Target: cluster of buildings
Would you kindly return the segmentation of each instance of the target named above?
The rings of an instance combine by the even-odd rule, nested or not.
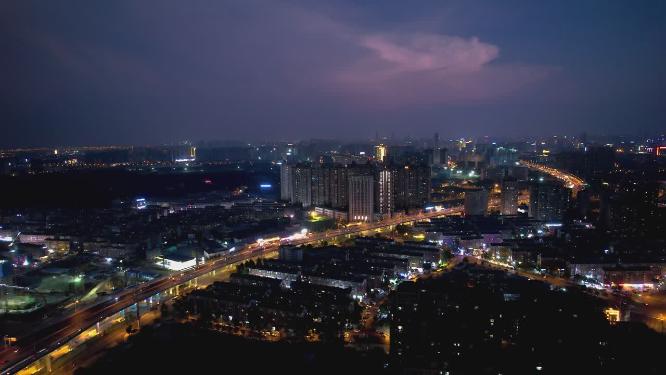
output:
[[[655,289],[666,276],[666,256],[632,255],[623,257],[616,254],[608,254],[604,256],[588,256],[573,260],[567,263],[569,273],[578,277],[583,284],[597,288],[611,288],[640,290]]]
[[[345,331],[358,325],[360,314],[360,305],[349,296],[348,290],[303,282],[293,282],[289,288],[283,288],[279,280],[238,273],[231,275],[229,282],[217,282],[204,289],[195,290],[173,305],[177,314],[185,316],[197,316],[200,320],[212,322],[213,326],[223,331],[269,340],[289,339],[293,341],[307,339],[314,341],[341,340]]]
[[[344,331],[359,328],[361,302],[367,303],[385,298],[399,282],[425,270],[440,267],[446,255],[440,246],[424,242],[409,241],[397,242],[391,239],[376,237],[362,237],[356,239],[353,244],[342,247],[335,246],[311,247],[281,246],[278,259],[267,259],[246,262],[231,276],[229,281],[216,283],[205,289],[194,291],[176,303],[176,309],[185,314],[194,315],[222,326],[237,329],[249,329],[271,338],[270,334],[285,338],[302,338],[316,332],[319,339],[341,338]]]
[[[477,251],[486,249],[493,245],[517,238],[544,236],[543,223],[524,216],[513,216],[509,217],[499,216],[467,216],[465,217],[451,217],[435,218],[425,222],[416,223],[412,230],[415,236],[423,237],[428,242],[444,246],[457,253],[466,254],[473,254]]]
[[[439,267],[445,256],[440,246],[424,242],[404,242],[398,243],[390,239],[374,237],[361,237],[354,240],[354,245],[345,247],[331,246],[316,248],[309,248],[286,246],[280,248],[278,259],[265,260],[259,264],[248,266],[246,270],[251,275],[280,280],[283,286],[287,288],[294,282],[301,282],[344,289],[348,289],[351,297],[361,301],[367,299],[369,291],[377,291],[388,292],[391,285],[414,274]]]
[[[93,257],[103,264],[120,266],[124,271],[142,270],[147,274],[154,274],[163,271],[186,269],[233,251],[267,233],[285,231],[291,226],[295,211],[287,204],[252,198],[231,200],[214,196],[208,198],[162,201],[123,202],[112,208],[79,210],[43,209],[12,211],[0,218],[0,274],[5,282],[27,273],[55,267],[63,260],[80,257],[88,259]]]
[[[344,221],[357,222],[367,222],[389,217],[399,212],[408,212],[423,209],[430,200],[431,182],[431,170],[427,164],[413,164],[397,165],[377,163],[343,165],[337,164],[299,164],[282,163],[280,173],[282,200],[301,205],[305,208],[318,208],[319,213]]]
[[[650,372],[659,360],[655,358],[636,361],[641,352],[663,342],[663,336],[635,327],[608,325],[602,311],[603,306],[588,297],[573,291],[549,287],[544,283],[532,281],[496,270],[463,264],[437,278],[400,284],[390,297],[390,354],[389,367],[411,374],[460,373],[557,373],[582,370],[591,373],[608,372],[610,367],[631,368],[637,371]]]
[[[638,247],[632,242],[617,242],[607,239],[594,240],[594,229],[588,224],[583,224],[585,229],[547,225],[538,226],[532,233],[503,239],[489,244],[485,243],[482,250],[466,249],[490,261],[504,266],[525,269],[534,272],[567,277],[580,284],[597,289],[639,291],[663,289],[666,285],[666,252],[653,244],[654,248]],[[589,233],[581,235],[581,230]],[[646,241],[643,246],[650,246]]]
[[[626,240],[601,234],[592,223],[576,220],[565,224],[545,221],[523,215],[513,216],[486,216],[447,217],[416,223],[410,230],[410,235],[449,250],[454,254],[472,255],[506,267],[571,278],[581,284],[600,289],[646,290],[666,288],[666,252],[663,247],[663,241],[644,239],[641,243],[636,239]]]

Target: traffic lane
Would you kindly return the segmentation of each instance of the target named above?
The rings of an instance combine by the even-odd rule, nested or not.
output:
[[[50,325],[41,330],[32,332],[22,336],[15,349],[1,354],[0,363],[4,364],[17,361],[24,357],[41,353],[43,349],[37,350],[37,348],[48,348],[54,345],[58,345],[83,331],[83,327],[87,328],[95,324],[99,321],[135,303],[134,294],[138,292],[134,289],[122,292],[116,297],[74,313],[55,324]],[[189,280],[182,276],[175,279],[164,278],[142,287],[138,291],[141,295],[138,300],[146,299],[169,287],[169,281],[173,282],[173,287]],[[197,273],[205,274],[210,270],[204,269]],[[236,257],[232,260],[241,259],[248,254],[241,254],[244,256]]]
[[[48,326],[43,329],[31,332],[19,338],[16,344],[16,349],[4,354],[0,360],[4,362],[8,361],[12,361],[13,357],[18,357],[17,353],[24,355],[28,355],[37,353],[37,348],[48,347],[54,343],[57,345],[70,336],[82,331],[84,326],[86,327],[94,325],[100,319],[99,317],[109,310],[116,310],[120,304],[127,303],[131,295],[130,293],[125,293],[115,299],[110,299],[90,307],[84,310],[78,311],[73,314],[54,324]],[[155,288],[159,288],[158,284]]]

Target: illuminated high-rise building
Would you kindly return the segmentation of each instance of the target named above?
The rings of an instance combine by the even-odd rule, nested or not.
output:
[[[195,146],[191,146],[189,150],[189,153],[190,159],[195,160],[196,158],[196,148]]]
[[[516,215],[518,211],[518,206],[519,190],[518,183],[516,179],[507,178],[502,181],[501,188],[501,215]]]
[[[312,204],[312,168],[307,165],[297,165],[293,167],[293,186],[291,202],[296,203],[300,203],[304,207],[310,207]]]
[[[355,175],[349,177],[349,201],[348,220],[352,222],[357,222],[361,221],[366,222],[373,221],[374,217],[374,199],[373,195],[374,187],[374,179],[372,175]]]
[[[347,166],[331,164],[292,164],[284,162],[281,166],[280,173],[281,186],[280,193],[281,199],[293,203],[299,203],[306,207],[312,206],[350,211],[350,219],[363,217],[355,220],[369,221],[374,219],[373,214],[378,213],[388,218],[398,211],[407,212],[423,209],[430,200],[430,168],[425,164],[395,166],[386,164],[380,166],[371,164]],[[369,187],[372,191],[368,193],[365,184],[369,182]]]
[[[386,160],[388,149],[387,151],[387,147],[383,144],[378,144],[380,145],[375,146],[375,159],[379,161],[383,162]]]
[[[377,176],[376,203],[378,213],[384,217],[391,217],[391,216],[395,209],[395,171],[387,168],[378,171]]]
[[[293,194],[293,187],[294,183],[293,178],[293,166],[285,162],[283,162],[280,167],[280,196],[281,200],[287,201],[291,201]]]
[[[282,200],[289,201],[293,203],[301,203],[305,207],[311,206],[328,207],[338,209],[346,209],[348,206],[348,181],[349,169],[343,165],[325,164],[317,164],[313,166],[306,164],[294,164],[283,162],[280,169],[281,191],[280,196]]]
[[[331,167],[329,183],[330,183],[329,190],[330,197],[329,200],[331,207],[337,209],[347,208],[348,204],[348,169],[345,167],[340,165],[336,165]]]
[[[431,176],[430,166],[418,164],[416,165],[406,165],[395,168],[393,176],[394,182],[395,211],[409,211],[415,209],[423,209],[430,200]]]
[[[318,164],[312,167],[312,205],[321,207],[324,206],[330,206],[331,200],[330,188],[331,186],[331,167]]]

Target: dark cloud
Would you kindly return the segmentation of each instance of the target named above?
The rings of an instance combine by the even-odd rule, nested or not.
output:
[[[119,0],[111,2],[75,1],[41,2],[27,0],[0,4],[0,117],[4,133],[0,146],[107,143],[158,143],[189,139],[238,139],[263,140],[320,137],[362,138],[379,133],[418,136],[438,131],[452,136],[489,134],[520,135],[529,133],[618,132],[629,128],[646,131],[660,130],[666,118],[658,103],[664,99],[664,51],[657,42],[666,36],[664,24],[655,13],[660,3],[645,2],[628,11],[611,1],[596,9],[568,1],[536,7],[532,2],[518,2],[510,7],[503,2],[421,2],[414,6],[401,1],[366,3],[348,0],[343,2],[256,0],[231,1]],[[615,43],[625,43],[622,55]]]

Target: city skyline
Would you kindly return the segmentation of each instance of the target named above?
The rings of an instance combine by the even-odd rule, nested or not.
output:
[[[666,2],[662,0],[505,0],[337,1],[315,0],[71,0],[47,1],[0,1],[0,274],[0,374],[72,375],[132,373],[196,373],[230,365],[246,374],[523,374],[532,373],[666,374],[664,360],[647,354],[666,345],[666,87]]]
[[[591,373],[629,366],[637,372],[664,367],[658,359],[637,365],[633,359],[648,348],[663,345],[666,314],[666,253],[663,238],[666,211],[665,138],[609,144],[588,138],[550,138],[533,142],[499,142],[443,139],[437,134],[412,144],[380,140],[348,144],[332,141],[251,145],[195,145],[191,143],[154,147],[98,147],[26,149],[0,152],[0,310],[4,343],[0,350],[0,362],[5,373],[103,373],[108,361],[132,363],[127,354],[147,351],[160,355],[210,340],[263,346],[272,351],[283,348],[282,358],[319,347],[345,369],[376,368],[369,373],[401,374],[412,368],[423,370],[494,369],[503,373],[524,373],[531,369],[560,369],[562,356],[572,357]],[[135,345],[153,334],[169,347]],[[342,349],[360,354],[353,365],[339,357]],[[174,329],[190,331],[188,340],[176,339]],[[197,349],[202,361],[218,359]],[[483,350],[482,361],[468,361]],[[185,364],[195,372],[203,364]],[[423,324],[439,328],[424,333]]]
[[[288,140],[308,138],[371,139],[374,135],[427,137],[436,132],[451,138],[471,136],[536,136],[558,134],[652,134],[661,131],[666,117],[659,109],[664,97],[666,54],[657,46],[666,34],[662,1],[628,4],[620,1],[607,2],[532,4],[528,2],[421,2],[408,7],[398,1],[373,4],[259,0],[243,2],[204,2],[185,8],[174,2],[116,2],[104,5],[73,1],[66,4],[4,3],[2,53],[12,57],[1,62],[0,115],[4,131],[0,147],[174,143],[182,139]]]

